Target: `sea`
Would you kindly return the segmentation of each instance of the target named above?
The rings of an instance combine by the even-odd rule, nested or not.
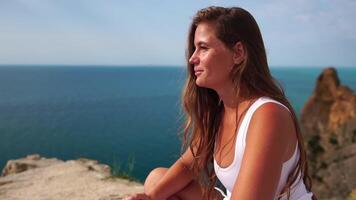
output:
[[[12,65],[10,66],[0,66],[0,170],[4,167],[8,160],[20,158],[30,154],[39,154],[47,158],[55,157],[62,160],[77,159],[82,157],[93,159],[110,166],[117,172],[121,171],[142,182],[151,170],[157,167],[169,167],[177,160],[181,151],[181,139],[179,135],[184,118],[184,114],[181,108],[181,97],[182,89],[186,76],[185,67],[159,66],[68,66],[42,65],[34,66]],[[298,114],[314,89],[318,75],[322,72],[323,68],[309,67],[271,67],[271,73],[283,87],[289,100]],[[338,75],[342,85],[346,85],[356,91],[356,67],[351,67],[337,68]]]

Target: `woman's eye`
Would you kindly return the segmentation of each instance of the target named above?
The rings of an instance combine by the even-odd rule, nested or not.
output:
[[[205,46],[204,46],[199,47],[203,50],[206,50],[209,49]]]

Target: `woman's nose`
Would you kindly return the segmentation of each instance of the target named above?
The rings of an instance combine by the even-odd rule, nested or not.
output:
[[[192,64],[197,64],[199,62],[199,58],[196,56],[195,51],[189,59],[189,63]]]

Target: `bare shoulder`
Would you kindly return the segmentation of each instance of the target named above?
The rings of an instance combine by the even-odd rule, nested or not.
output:
[[[294,129],[294,125],[291,113],[290,112],[287,108],[279,104],[272,102],[267,102],[260,106],[254,113],[251,120],[251,123],[255,126],[260,124],[265,125],[272,124],[270,125],[278,126],[278,128],[290,128]]]
[[[250,122],[247,138],[246,137],[247,142],[250,140],[255,140],[255,142],[273,146],[279,146],[278,149],[287,152],[293,151],[293,144],[296,140],[295,127],[291,113],[283,106],[272,102],[268,102],[260,106],[254,113]]]
[[[239,199],[244,199],[248,198],[253,199],[273,199],[277,188],[282,169],[283,163],[287,157],[291,147],[290,143],[295,135],[295,130],[292,117],[289,111],[284,107],[278,104],[268,102],[260,106],[254,113],[248,127],[246,139],[246,145],[239,174],[232,193],[233,198]]]
[[[263,104],[254,112],[253,118],[257,119],[261,119],[269,121],[288,122],[288,121],[293,122],[291,115],[291,113],[283,106],[279,104],[272,102],[268,102]]]

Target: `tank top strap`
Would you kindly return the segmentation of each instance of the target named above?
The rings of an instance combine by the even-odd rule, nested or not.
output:
[[[263,105],[263,104],[272,102],[277,104],[283,107],[289,111],[290,113],[290,110],[286,106],[279,102],[275,100],[268,97],[260,97],[253,103],[247,111],[243,121],[241,125],[242,130],[241,131],[241,141],[239,141],[243,147],[244,150],[246,146],[246,138],[248,127],[252,118],[253,115],[256,110]]]

